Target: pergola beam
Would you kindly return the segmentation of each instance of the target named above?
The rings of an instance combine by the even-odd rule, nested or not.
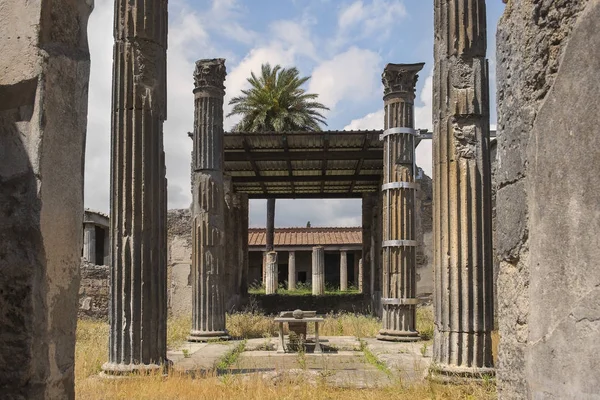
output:
[[[319,192],[311,193],[299,193],[297,192],[293,194],[291,193],[274,193],[267,196],[261,193],[246,193],[249,199],[267,199],[267,197],[275,197],[278,199],[358,199],[362,198],[362,192],[349,193],[345,191],[338,193],[323,193]],[[374,188],[371,192],[377,191],[377,188]]]
[[[246,160],[249,161],[256,176],[255,178],[257,182],[259,182],[262,190],[265,195],[267,194],[267,190],[265,184],[257,180],[261,177],[260,171],[254,159],[253,159],[251,150],[245,138],[244,139],[243,137],[242,142],[244,149],[244,153],[246,157]]]
[[[291,179],[288,175],[280,176],[282,175],[274,176],[233,176],[232,179],[233,183],[257,183],[261,184],[268,183],[286,183],[291,181],[298,182],[351,182],[355,180],[362,182],[368,181],[369,182],[379,182],[381,178],[381,175],[309,175],[293,176]]]
[[[327,135],[323,136],[323,146],[324,150],[322,154],[323,160],[322,158],[321,176],[325,176],[327,172],[328,155],[329,145],[329,137],[330,136]],[[324,190],[324,181],[321,181],[321,192],[325,191]]]
[[[288,172],[289,177],[293,177],[293,171],[291,161],[289,157],[289,148],[287,140],[287,135],[283,134],[285,135],[282,135],[282,145],[283,143],[284,152],[286,156],[286,161]],[[295,191],[294,183],[291,179],[290,183],[292,195]]]
[[[360,157],[357,163],[354,173],[355,176],[358,176],[364,162],[364,158]],[[363,142],[363,145],[361,153],[365,153],[368,147],[370,138],[370,135],[366,135]],[[355,184],[356,184],[356,180],[353,180],[350,186],[349,193],[353,192]],[[383,156],[383,153],[381,153],[381,156]]]
[[[254,150],[252,153],[253,160],[258,161],[323,161],[323,152],[319,150],[311,151],[290,151],[288,146],[287,151],[285,147],[283,156],[280,150],[266,151]],[[381,160],[383,155],[383,149],[380,150],[329,150],[327,153],[327,160]],[[237,152],[229,151],[225,153],[225,162],[243,162],[248,160],[244,152],[238,151]]]

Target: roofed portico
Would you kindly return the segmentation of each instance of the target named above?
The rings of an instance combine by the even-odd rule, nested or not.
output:
[[[362,198],[363,193],[379,192],[383,168],[383,145],[379,138],[381,130],[358,131],[349,131],[291,132],[248,133],[242,132],[224,134],[224,147],[225,173],[231,176],[235,192],[246,193],[250,199],[265,198],[291,198],[295,199],[318,198]]]

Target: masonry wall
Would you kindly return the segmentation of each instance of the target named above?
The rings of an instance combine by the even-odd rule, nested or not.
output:
[[[106,320],[108,319],[108,315],[109,293],[110,289],[109,284],[110,268],[105,265],[96,265],[88,263],[84,260],[82,262],[80,271],[81,275],[81,279],[79,289],[79,305],[78,318],[88,318]]]
[[[182,315],[191,316],[192,308],[191,256],[192,251],[191,230],[191,212],[187,209],[179,209],[175,210],[169,210],[167,214],[167,278],[168,308],[171,315]]]
[[[600,37],[600,0],[570,0],[543,2],[535,0],[510,0],[499,24],[497,38],[498,127],[496,221],[496,252],[500,261],[498,280],[498,313],[500,336],[498,371],[498,391],[500,399],[597,398],[600,379],[596,355],[600,352],[600,210],[598,199],[600,188]]]
[[[0,397],[13,399],[74,398],[74,351],[83,219],[83,176],[89,70],[89,55],[87,43],[87,21],[91,8],[91,2],[68,0],[40,1],[2,0],[0,4],[0,158],[0,358]]]

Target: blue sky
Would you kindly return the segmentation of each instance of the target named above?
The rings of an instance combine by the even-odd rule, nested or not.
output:
[[[381,129],[383,124],[381,74],[386,63],[426,62],[418,83],[415,110],[416,127],[431,129],[431,76],[433,69],[433,1],[402,0],[169,0],[168,101],[168,117],[164,128],[167,175],[169,183],[169,208],[187,208],[191,201],[189,172],[191,142],[186,133],[193,129],[193,66],[196,59],[221,57],[227,59],[226,102],[244,88],[250,71],[257,71],[264,62],[298,67],[302,75],[312,75],[306,88],[320,95],[320,100],[332,109],[327,114],[328,129]],[[113,39],[112,34],[113,0],[95,0],[95,9],[89,21],[90,50],[92,61],[90,88],[86,164],[85,203],[87,207],[107,212],[109,205],[110,146],[110,101]],[[277,202],[276,226],[303,226],[309,219],[313,226],[348,226],[361,225],[361,208],[359,200],[298,200],[281,200]],[[504,8],[503,2],[487,1],[491,100],[495,105],[495,38],[496,24]],[[265,226],[265,201],[251,201],[250,222],[251,226]],[[431,148],[429,143],[422,143],[417,150],[417,161],[429,175],[431,170]],[[491,124],[496,125],[496,109],[491,107]],[[226,119],[224,128],[229,129],[237,120]]]

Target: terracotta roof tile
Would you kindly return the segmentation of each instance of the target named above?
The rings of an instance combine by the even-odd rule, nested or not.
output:
[[[326,245],[358,245],[362,244],[362,227],[311,227],[309,228],[297,227],[291,228],[275,228],[274,246],[303,246]],[[264,228],[250,228],[248,236],[249,246],[265,246],[266,242],[266,233]]]

